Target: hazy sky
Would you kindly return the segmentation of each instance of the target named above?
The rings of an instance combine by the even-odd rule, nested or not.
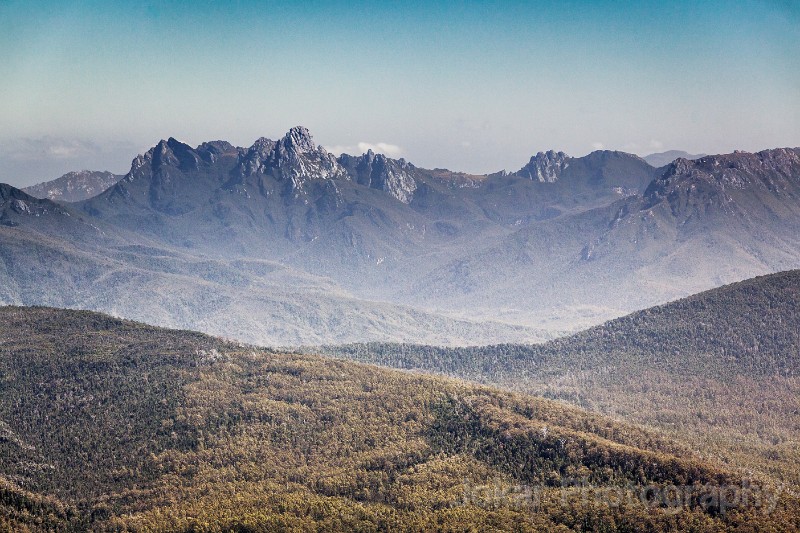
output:
[[[277,138],[294,125],[306,125],[321,145],[354,153],[371,146],[423,166],[478,172],[519,169],[534,152],[554,148],[578,156],[600,147],[644,154],[672,148],[711,153],[800,145],[800,1],[720,1],[396,2],[296,2],[26,1],[0,0],[0,180],[21,186],[86,167],[124,173],[135,155],[170,135],[192,145],[217,138],[248,146],[259,136]]]

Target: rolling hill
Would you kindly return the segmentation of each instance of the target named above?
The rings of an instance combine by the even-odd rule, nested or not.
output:
[[[786,528],[798,526],[797,500],[786,494],[772,501],[722,499],[714,487],[740,483],[731,470],[698,457],[680,444],[631,426],[546,400],[510,394],[462,382],[229,343],[197,333],[164,330],[93,313],[42,308],[3,307],[0,316],[0,527],[16,530],[237,530],[241,531],[400,530],[506,529],[521,531],[607,529],[719,531],[751,528],[764,524]],[[672,505],[660,497],[667,488],[689,491]]]
[[[795,270],[740,282],[617,319],[572,336],[539,345],[502,345],[456,349],[423,346],[370,344],[326,348],[326,354],[402,368],[423,369],[553,398],[684,438],[705,455],[773,475],[800,489],[800,367],[800,271]]]

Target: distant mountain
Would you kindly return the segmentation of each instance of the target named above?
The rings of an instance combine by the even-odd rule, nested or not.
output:
[[[690,439],[698,448],[748,465],[744,468],[777,476],[800,489],[796,473],[800,463],[800,326],[800,269],[739,282],[617,319],[575,335],[536,346],[504,345],[455,349],[424,346],[370,344],[328,348],[322,351],[345,358],[397,367],[423,369],[554,398]]]
[[[478,176],[418,167],[407,161],[373,153],[335,157],[314,142],[308,130],[298,126],[276,141],[260,137],[249,149],[216,140],[192,147],[170,137],[134,159],[130,173],[106,191],[71,207],[70,215],[117,243],[111,252],[76,230],[48,232],[47,253],[34,253],[43,242],[27,232],[41,223],[17,217],[15,262],[9,261],[8,287],[15,287],[12,302],[86,307],[140,319],[152,316],[158,324],[195,328],[263,343],[311,343],[369,339],[406,340],[417,330],[427,341],[460,344],[498,340],[541,340],[665,301],[755,275],[800,267],[800,221],[797,152],[789,149],[706,157],[693,162],[683,159],[657,170],[636,155],[601,150],[576,159],[555,151],[537,154],[519,171]],[[79,279],[99,280],[97,285],[77,281],[65,283],[64,268],[47,265],[45,258],[69,248],[93,274]],[[133,267],[138,275],[146,264],[147,282],[121,303],[113,283],[125,285],[138,276],[120,274]],[[232,287],[221,274],[214,277],[214,305],[204,305],[208,264],[243,283]],[[158,288],[179,271],[183,277],[177,284],[190,299],[176,305],[175,296]],[[47,294],[33,287],[27,271],[53,272]],[[267,264],[279,277],[257,271],[236,276],[237,265]],[[294,322],[277,325],[276,318],[290,306]],[[339,321],[345,309],[353,310],[352,319]],[[289,278],[298,286],[279,285]],[[34,243],[28,252],[20,242]],[[105,276],[111,260],[117,265]]]
[[[344,154],[338,160],[314,143],[307,129],[297,126],[278,141],[259,139],[250,149],[236,148],[226,143],[207,143],[194,149],[174,139],[164,141],[134,161],[130,174],[106,192],[80,205],[87,214],[174,245],[214,254],[223,248],[226,253],[274,260],[330,277],[353,291],[366,283],[373,288],[384,286],[386,272],[420,264],[408,259],[438,251],[461,237],[496,237],[497,232],[508,232],[508,224],[550,217],[562,211],[580,209],[607,202],[644,189],[654,176],[654,169],[634,156],[608,152],[570,160],[572,165],[559,183],[541,183],[515,175],[474,181],[466,187],[433,171],[423,170],[407,162],[369,153],[357,157]]]
[[[548,332],[497,321],[477,321],[455,318],[407,306],[356,298],[328,280],[264,259],[234,259],[196,256],[94,218],[68,207],[46,200],[38,200],[11,186],[0,184],[0,301],[7,304],[42,305],[96,309],[122,316],[175,327],[194,328],[240,340],[278,346],[379,339],[405,341],[424,339],[432,343],[461,345],[487,342],[497,337],[520,341],[543,340],[552,336]]]
[[[339,161],[357,183],[384,191],[403,203],[408,204],[413,200],[418,184],[414,176],[414,167],[403,159],[395,160],[388,158],[382,154],[375,154],[370,150],[365,154],[359,157],[354,157],[343,153]]]
[[[104,171],[84,171],[70,172],[54,180],[27,187],[22,190],[37,198],[63,202],[76,202],[88,199],[101,193],[117,183],[123,176]]]
[[[107,244],[119,230],[84,216],[68,207],[47,199],[36,198],[19,189],[6,184],[0,184],[0,231],[4,227],[7,234],[30,234],[67,243],[93,242],[100,245]],[[19,259],[24,260],[24,252]]]
[[[556,152],[551,150],[546,152],[539,152],[531,158],[530,162],[520,170],[516,172],[517,175],[541,182],[549,183],[553,183],[559,180],[564,170],[569,167],[569,159],[572,159],[563,152]]]
[[[774,149],[752,154],[744,152],[703,158],[695,161],[680,159],[663,170],[641,195],[633,195],[597,209],[583,211],[525,225],[484,249],[458,257],[417,280],[412,296],[434,295],[440,308],[460,309],[471,306],[476,316],[490,316],[493,310],[502,309],[522,323],[552,323],[567,327],[569,323],[587,325],[747,277],[800,267],[800,149]]]
[[[601,150],[593,152],[581,158],[570,157],[562,152],[549,151],[545,153],[540,152],[531,158],[528,164],[514,174],[544,183],[563,183],[572,187],[588,187],[598,190],[606,189],[619,190],[623,193],[632,194],[641,193],[656,175],[648,163],[637,156],[622,152]]]
[[[706,156],[706,154],[690,154],[684,151],[676,150],[670,150],[665,152],[655,153],[644,156],[643,159],[651,165],[658,168],[665,166],[680,158],[691,160],[699,159]]]
[[[466,383],[239,345],[191,332],[162,330],[93,313],[40,308],[0,307],[0,527],[14,531],[201,530],[224,531],[422,531],[462,529],[532,531],[583,531],[589,523],[595,529],[718,531],[742,525],[790,530],[799,518],[795,497],[782,493],[779,509],[755,498],[720,501],[717,489],[743,483],[733,469],[648,431],[547,400],[511,394]]]

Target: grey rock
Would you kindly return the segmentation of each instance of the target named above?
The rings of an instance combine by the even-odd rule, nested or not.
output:
[[[22,190],[37,198],[63,202],[76,202],[88,199],[103,192],[118,182],[124,176],[105,171],[95,171],[83,170],[68,173],[54,180],[27,187]]]

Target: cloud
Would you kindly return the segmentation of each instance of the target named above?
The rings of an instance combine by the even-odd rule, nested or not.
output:
[[[604,144],[601,142],[593,142],[591,145],[594,150],[603,150],[604,148]]]
[[[123,173],[127,171],[133,158],[138,153],[134,144],[122,141],[106,141],[99,143],[78,139],[72,139],[46,136],[38,138],[14,138],[0,141],[0,182],[9,183],[15,186],[24,186],[43,181],[54,179],[67,172],[86,169],[95,170],[109,170],[116,173]]]
[[[664,143],[658,140],[654,139],[652,139],[649,144],[650,148],[656,151],[663,151],[664,147]]]
[[[376,143],[358,142],[358,148],[362,153],[371,150],[377,153],[381,153],[390,157],[397,157],[401,155],[403,151],[399,146],[381,142]]]
[[[376,153],[380,153],[393,158],[400,157],[403,153],[403,149],[397,145],[381,142],[374,143],[362,141],[354,145],[338,145],[325,147],[326,151],[337,154],[347,153],[353,155],[365,154],[369,149]]]
[[[43,137],[36,139],[26,138],[14,139],[3,144],[2,151],[7,158],[18,161],[39,161],[45,159],[73,159],[101,153],[102,151],[98,146],[90,142],[79,140],[72,140],[50,137]]]

